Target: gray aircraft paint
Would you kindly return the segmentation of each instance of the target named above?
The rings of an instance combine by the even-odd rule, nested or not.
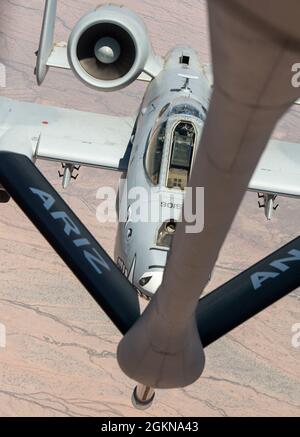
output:
[[[119,117],[97,114],[87,114],[83,112],[14,101],[0,97],[0,111],[2,122],[0,128],[1,150],[8,150],[27,155],[33,160],[38,158],[58,161],[71,165],[84,165],[126,172],[128,191],[141,186],[149,193],[153,191],[161,196],[161,201],[149,200],[146,207],[160,217],[160,221],[144,223],[128,221],[119,225],[114,258],[125,272],[130,272],[130,280],[143,293],[152,295],[161,283],[169,249],[157,246],[157,235],[162,223],[172,218],[179,221],[185,193],[179,190],[167,190],[165,182],[167,175],[173,127],[180,121],[191,121],[195,127],[199,141],[210,99],[213,82],[212,74],[207,65],[202,65],[193,49],[183,46],[171,50],[164,59],[154,54],[146,28],[138,17],[126,8],[110,5],[102,6],[81,19],[73,29],[68,44],[53,44],[57,0],[47,0],[36,68],[37,80],[41,85],[50,67],[72,69],[77,76],[75,69],[80,67],[74,58],[74,43],[85,26],[96,19],[109,20],[113,16],[115,22],[133,32],[133,37],[139,49],[135,67],[121,79],[95,82],[91,84],[88,76],[81,71],[80,78],[89,86],[108,91],[121,88],[138,79],[149,83],[142,101],[138,117]],[[299,154],[298,144],[275,141],[271,141],[265,152],[249,186],[250,190],[272,195],[277,194],[299,197],[299,169],[296,165]],[[162,160],[159,184],[154,188],[145,171],[144,160],[149,136],[160,121],[167,121],[166,140]],[[171,109],[178,102],[190,104],[198,108],[202,116],[184,115],[168,115],[168,110],[160,117],[161,110],[168,104]],[[140,279],[153,276],[153,281],[141,288]],[[131,140],[132,144],[131,156],[128,163],[128,144]],[[65,173],[64,187],[70,179],[70,174]],[[127,199],[129,209],[133,200]],[[47,121],[41,127],[41,120]]]

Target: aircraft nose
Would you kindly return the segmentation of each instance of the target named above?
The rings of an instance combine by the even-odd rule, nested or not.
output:
[[[147,296],[151,297],[156,293],[162,282],[163,278],[163,271],[148,271],[140,278],[139,283],[139,287]]]

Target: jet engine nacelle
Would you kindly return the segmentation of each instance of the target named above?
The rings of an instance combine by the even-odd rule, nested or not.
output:
[[[114,91],[128,86],[144,72],[154,78],[161,69],[161,60],[154,55],[146,27],[142,20],[133,12],[127,8],[114,5],[104,5],[89,13],[79,20],[71,33],[68,44],[68,57],[70,65],[76,76],[87,85],[102,91]]]

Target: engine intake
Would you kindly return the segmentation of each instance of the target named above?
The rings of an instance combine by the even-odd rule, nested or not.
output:
[[[102,91],[113,91],[126,87],[139,77],[141,73],[145,72],[153,77],[161,70],[161,60],[154,55],[146,28],[142,20],[133,12],[126,8],[113,5],[104,5],[84,16],[75,26],[70,36],[68,46],[68,56],[71,67],[77,77],[87,85]]]

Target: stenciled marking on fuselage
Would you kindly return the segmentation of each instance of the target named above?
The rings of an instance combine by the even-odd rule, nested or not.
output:
[[[265,281],[272,279],[278,278],[281,274],[287,272],[291,267],[286,263],[296,262],[300,262],[300,250],[294,249],[290,251],[289,250],[288,255],[292,255],[289,257],[276,260],[271,263],[270,262],[270,266],[278,271],[266,271],[254,273],[251,277],[252,284],[255,290],[260,289]]]
[[[118,267],[122,273],[129,281],[129,282],[133,284],[134,278],[135,269],[136,265],[136,254],[131,265],[129,272],[126,266],[126,264],[121,257],[118,257],[117,264]]]
[[[160,204],[162,208],[174,209],[181,210],[182,210],[183,206],[183,204],[182,203],[178,203],[177,205],[177,203],[162,201]]]
[[[126,278],[128,278],[129,273],[125,263],[119,256],[117,260],[117,265],[119,269]]]
[[[43,206],[53,220],[60,221],[64,223],[64,232],[69,239],[73,242],[75,248],[82,249],[82,253],[84,257],[87,261],[99,275],[103,274],[103,268],[110,272],[110,268],[105,260],[97,250],[97,249],[92,247],[92,243],[86,238],[82,238],[81,231],[65,211],[53,211],[56,201],[54,197],[47,193],[41,190],[34,188],[30,187],[29,189],[35,196],[39,197],[42,201]],[[91,248],[88,250],[86,248],[90,246]],[[73,238],[74,234],[77,238]]]

